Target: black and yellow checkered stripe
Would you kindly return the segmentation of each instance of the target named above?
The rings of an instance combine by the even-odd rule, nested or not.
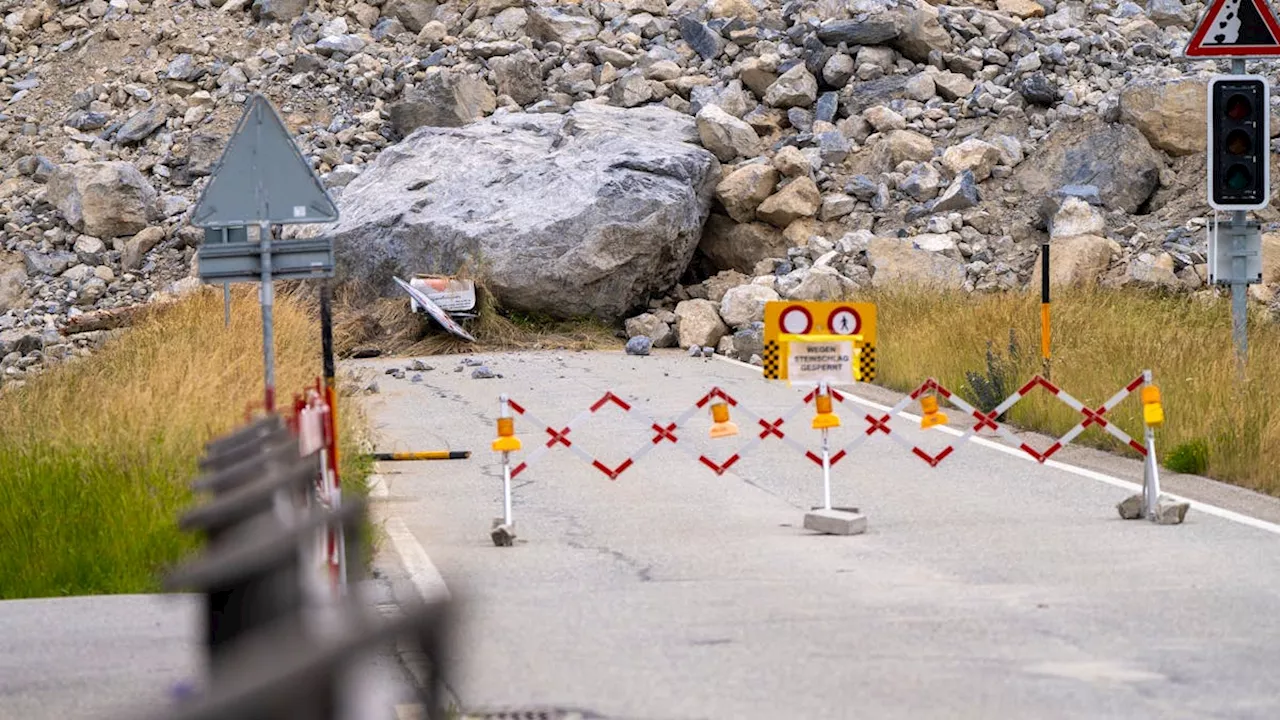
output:
[[[876,351],[874,345],[866,345],[861,348],[859,355],[859,376],[857,379],[861,382],[873,382],[876,376]]]
[[[780,354],[780,344],[776,341],[769,340],[764,343],[764,349],[762,357],[763,371],[763,376],[767,379],[780,379],[780,371],[781,367]]]

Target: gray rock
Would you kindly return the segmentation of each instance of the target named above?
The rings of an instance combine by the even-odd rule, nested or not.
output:
[[[630,72],[620,77],[615,81],[610,89],[610,100],[614,105],[625,108],[633,108],[649,102],[653,96],[653,91],[649,81],[639,72]]]
[[[876,238],[869,243],[867,251],[869,265],[873,268],[872,283],[877,288],[894,288],[904,286],[918,286],[957,290],[963,287],[966,275],[963,265],[958,261],[946,255],[916,248],[910,239]]]
[[[528,105],[541,99],[543,92],[543,80],[541,64],[533,51],[525,50],[515,54],[493,58],[488,62],[494,74],[498,94],[505,94],[521,105]]]
[[[0,357],[16,352],[24,355],[41,349],[43,342],[42,336],[34,330],[23,328],[15,328],[15,329],[0,331]]]
[[[650,354],[653,343],[648,337],[642,336],[636,336],[629,339],[626,344],[625,351],[627,355],[640,356],[646,356]]]
[[[708,105],[697,114],[696,123],[703,146],[714,154],[721,162],[729,162],[740,156],[753,157],[761,151],[761,139],[750,125],[726,112],[716,105]]]
[[[206,69],[195,61],[194,57],[189,53],[181,53],[172,59],[166,68],[166,77],[171,80],[186,81],[195,81],[207,73]]]
[[[894,19],[882,16],[877,16],[866,20],[833,20],[825,22],[818,28],[817,37],[826,44],[834,46],[843,43],[848,46],[879,45],[895,39],[899,36],[900,30]]]
[[[135,144],[144,140],[162,126],[166,121],[169,108],[164,103],[156,102],[129,118],[118,130],[115,137],[117,143],[124,144]]]
[[[945,192],[930,206],[931,212],[948,212],[962,210],[977,206],[980,201],[977,185],[972,171],[966,170],[955,178]]]
[[[57,167],[49,158],[42,156],[25,156],[17,162],[17,169],[21,175],[27,176],[40,183],[45,183],[51,178]]]
[[[731,328],[738,328],[763,319],[765,303],[781,299],[776,291],[763,285],[747,284],[728,289],[721,300],[719,311],[724,322]]]
[[[821,94],[817,101],[814,114],[815,120],[829,123],[834,122],[837,114],[839,104],[838,93],[834,92],[829,92]]]
[[[1157,25],[1161,27],[1190,27],[1193,17],[1180,0],[1148,0],[1146,11],[1149,18]]]
[[[160,242],[165,238],[165,231],[158,227],[149,227],[138,233],[126,243],[121,259],[122,267],[126,270],[136,270],[142,267],[145,256]]]
[[[459,129],[423,128],[405,141],[382,152],[366,171],[347,187],[338,203],[343,219],[327,232],[334,240],[340,268],[379,292],[398,293],[390,277],[431,268],[445,273],[483,259],[487,267],[489,288],[504,307],[564,317],[592,315],[612,321],[653,294],[669,289],[687,267],[697,245],[720,172],[714,156],[697,145],[694,119],[659,106],[628,110],[584,102],[565,115],[516,113],[494,117]]]
[[[919,202],[926,202],[936,197],[941,185],[941,174],[929,163],[919,163],[907,176],[899,186],[900,190]]]
[[[68,116],[63,124],[74,129],[82,131],[87,131],[99,129],[107,125],[109,121],[109,116],[102,112],[78,111]]]
[[[1139,130],[1129,125],[1109,124],[1090,120],[1060,125],[1043,141],[1033,160],[1021,164],[1012,176],[1030,197],[1048,197],[1065,185],[1093,185],[1097,188],[1106,207],[1133,213],[1149,198],[1159,185],[1160,173],[1165,163],[1161,154],[1153,149]]]
[[[748,326],[741,329],[733,334],[734,346],[734,358],[744,362],[750,362],[753,357],[763,355],[764,351],[764,322],[753,322]]]
[[[663,348],[676,346],[676,337],[669,324],[653,313],[643,313],[626,321],[624,327],[628,338],[643,336],[649,339],[654,347]]]
[[[461,127],[491,113],[496,107],[496,96],[486,83],[466,73],[447,70],[429,73],[422,83],[406,94],[405,99],[390,106],[389,110],[391,125],[397,137],[406,137],[419,127]]]
[[[788,241],[781,230],[763,222],[738,223],[723,215],[712,214],[707,222],[698,247],[699,251],[708,258],[716,269],[731,269],[746,273],[752,272],[756,264],[768,258],[785,257]]]
[[[264,21],[290,21],[299,17],[305,12],[311,0],[254,0],[251,11],[254,18]]]
[[[56,206],[68,223],[78,231],[100,238],[109,238],[136,233],[147,226],[151,209],[157,197],[156,191],[131,163],[114,161],[61,166],[50,180],[47,199]]]
[[[408,31],[416,34],[420,32],[426,24],[434,19],[437,7],[435,0],[389,0],[383,7],[383,15],[397,20]]]
[[[600,23],[588,16],[570,13],[550,6],[542,6],[529,9],[526,30],[531,37],[546,42],[558,42],[564,45],[570,45],[595,39],[602,29]]]
[[[702,299],[692,299],[678,303],[675,310],[676,318],[676,331],[678,344],[681,348],[711,346],[717,343],[728,331],[719,314],[719,309],[714,302]]]
[[[24,266],[27,274],[35,277],[46,276],[51,277],[60,275],[77,262],[78,258],[76,254],[64,251],[56,251],[48,253],[43,253],[32,250],[24,253]]]
[[[1025,77],[1016,83],[1015,89],[1028,102],[1034,105],[1049,107],[1057,102],[1059,95],[1057,87],[1043,73],[1036,73]]]
[[[823,67],[822,75],[824,80],[829,86],[839,88],[844,87],[854,75],[855,69],[854,59],[847,54],[837,53],[832,56]]]
[[[492,379],[498,376],[489,368],[483,365],[473,370],[470,376],[474,379]]]
[[[808,72],[804,65],[797,65],[780,76],[768,89],[765,95],[764,102],[773,107],[783,108],[796,107],[807,107],[815,102],[818,88],[816,79]]]
[[[360,52],[367,45],[366,41],[356,35],[347,34],[327,37],[323,38],[316,43],[314,47],[319,54],[327,56],[337,53],[348,55],[353,55]]]
[[[719,56],[724,49],[725,41],[721,35],[711,30],[705,25],[688,14],[679,18],[678,25],[681,37],[686,42],[704,59],[713,59]]]

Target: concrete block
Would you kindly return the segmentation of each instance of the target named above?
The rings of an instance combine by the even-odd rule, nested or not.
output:
[[[504,518],[494,518],[491,533],[491,538],[495,546],[504,547],[508,547],[513,546],[516,536],[514,523],[510,525],[504,524]]]
[[[840,535],[854,535],[866,532],[867,521],[866,517],[860,514],[834,509],[819,509],[806,514],[804,521],[804,528],[825,534]]]

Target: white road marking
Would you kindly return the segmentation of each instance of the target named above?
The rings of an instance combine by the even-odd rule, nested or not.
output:
[[[385,513],[383,528],[393,549],[399,557],[415,588],[425,601],[450,598],[450,594],[443,578],[423,547],[408,528],[401,518]],[[374,474],[369,479],[369,497],[374,500],[384,500],[390,496],[384,477]]]
[[[1280,524],[1273,523],[1213,505],[1170,493],[1161,493],[1175,500],[1189,503],[1197,511],[1260,530],[1280,535]],[[1044,465],[1135,493],[1142,491],[1142,485],[1099,472],[1053,460],[1047,460]],[[969,442],[1032,462],[1037,462],[1023,451],[988,439],[974,436]],[[858,396],[842,388],[842,393],[859,404],[884,412],[890,411],[890,407]],[[716,359],[762,373],[762,368],[717,354]],[[938,426],[937,430],[956,437],[963,435],[961,431],[945,426]],[[921,421],[919,416],[903,412],[898,416],[911,421]]]

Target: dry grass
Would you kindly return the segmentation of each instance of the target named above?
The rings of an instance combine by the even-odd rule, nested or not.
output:
[[[477,283],[478,306],[476,319],[462,321],[463,325],[478,341],[470,343],[450,335],[431,321],[426,313],[411,313],[407,296],[380,299],[369,303],[358,302],[356,292],[336,296],[335,351],[342,357],[348,356],[356,348],[370,345],[378,347],[383,353],[397,355],[428,355],[540,349],[583,350],[618,348],[622,344],[605,323],[591,319],[555,320],[501,312],[482,284]]]
[[[1173,460],[1177,470],[1200,470],[1213,477],[1269,493],[1280,494],[1280,413],[1274,409],[1280,398],[1280,327],[1266,322],[1251,322],[1248,380],[1238,380],[1230,329],[1229,302],[1224,298],[1210,301],[1184,296],[1170,297],[1135,291],[1081,290],[1058,295],[1053,305],[1053,381],[1086,404],[1097,406],[1147,368],[1163,391],[1167,422],[1156,438],[1161,462]],[[931,375],[972,402],[977,398],[966,375],[973,370],[985,375],[987,343],[992,341],[998,354],[1006,354],[1011,328],[1020,351],[1006,384],[1010,393],[1041,370],[1038,296],[1029,293],[939,296],[935,293],[875,293],[863,299],[877,302],[880,326],[878,382],[898,390],[912,388]],[[1012,409],[1007,419],[1020,426],[1060,435],[1081,419],[1079,415],[1046,393],[1038,392]],[[1137,438],[1142,428],[1141,406],[1136,394],[1110,416]],[[1092,427],[1078,441],[1112,449],[1119,443]]]
[[[192,538],[176,531],[176,516],[194,501],[187,488],[205,441],[242,423],[249,405],[261,402],[261,332],[255,292],[237,293],[231,327],[224,328],[220,291],[204,291],[158,311],[89,358],[69,362],[38,377],[25,387],[0,394],[0,548],[0,598],[154,590],[158,571],[195,546]],[[299,300],[279,296],[276,307],[277,384],[282,402],[314,380],[320,369],[317,314]],[[360,419],[349,404],[342,413],[344,441],[354,437]],[[358,455],[346,451],[347,478],[359,477]]]

